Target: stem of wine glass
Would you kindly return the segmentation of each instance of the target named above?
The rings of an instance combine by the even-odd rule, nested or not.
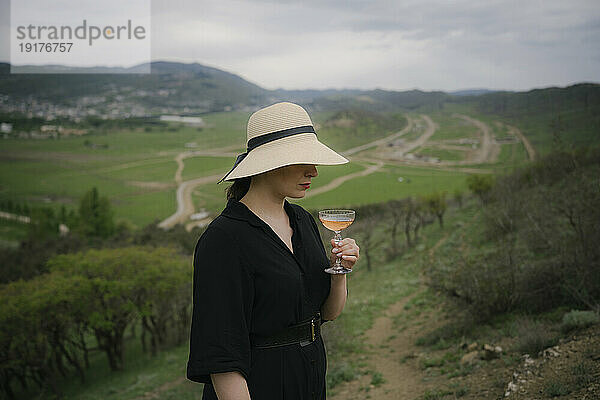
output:
[[[342,231],[335,231],[334,240],[337,246],[342,239],[341,232]],[[341,262],[341,256],[336,256],[335,264],[335,268],[339,268],[338,269],[342,267]]]

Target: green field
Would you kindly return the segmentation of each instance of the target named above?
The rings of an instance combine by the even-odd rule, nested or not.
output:
[[[439,127],[429,141],[454,140],[464,138],[478,138],[477,128],[468,122],[458,117],[454,117],[446,113],[438,113],[430,115],[432,119]]]
[[[192,157],[184,159],[184,169],[182,174],[182,178],[184,181],[200,177],[221,173],[225,174],[232,166],[235,160],[235,157]]]
[[[225,190],[230,184],[225,182],[218,185],[214,183],[210,183],[198,186],[194,191],[192,197],[194,204],[197,209],[205,209],[212,213],[218,213],[224,208],[226,201]],[[318,176],[312,180],[311,191],[328,183],[332,180],[338,177],[360,171],[364,169],[360,164],[352,163],[335,166],[317,166]]]
[[[332,117],[332,113],[315,113],[314,121],[321,124],[317,131],[318,136],[320,141],[337,151],[343,151],[390,135],[403,129],[406,124],[406,119],[400,114],[396,113],[383,115],[386,121],[375,121],[371,119],[366,119],[348,127],[331,126],[324,123],[327,119]]]
[[[21,203],[26,202],[31,206],[51,206],[57,211],[63,205],[69,210],[78,208],[81,196],[93,187],[97,187],[101,196],[108,196],[115,211],[115,218],[126,220],[138,227],[166,218],[176,211],[175,156],[181,152],[225,148],[228,153],[241,152],[245,141],[245,127],[249,113],[245,112],[207,114],[203,117],[208,125],[201,130],[172,124],[161,130],[128,129],[105,134],[92,134],[55,140],[38,140],[6,139],[0,151],[0,199]],[[465,174],[420,168],[387,166],[384,170],[348,181],[334,190],[301,201],[304,206],[312,208],[359,205],[440,190],[464,189]],[[313,116],[318,126],[319,139],[339,151],[372,141],[399,131],[407,121],[398,114],[386,114],[380,124],[368,113],[364,122],[356,121],[347,129],[331,123],[334,112],[318,112]],[[196,156],[184,159],[183,180],[224,173],[232,166],[235,157]],[[431,140],[443,140],[477,136],[475,127],[451,115],[457,109],[432,114],[432,119],[440,126]],[[213,213],[219,213],[225,203],[225,184],[210,183],[195,188],[192,199],[197,209],[203,208]],[[335,178],[362,170],[366,165],[350,163],[342,166],[322,166],[310,190],[314,190]],[[520,145],[503,145],[497,167],[517,164],[525,155]],[[458,151],[424,147],[417,152],[449,160],[460,160],[463,155]],[[3,231],[3,238],[14,241],[23,236],[17,226]],[[91,148],[90,144],[106,144],[107,148]],[[399,175],[408,178],[402,183],[398,182]]]
[[[143,164],[130,166],[127,164],[110,167],[102,168],[91,172],[110,178],[125,181],[132,181],[169,182],[173,180],[174,173],[177,168],[177,164],[172,157],[147,160],[143,160]]]
[[[437,148],[433,147],[424,146],[417,149],[416,153],[424,156],[435,157],[443,161],[459,161],[464,160],[465,156],[465,152],[458,150],[453,150]]]
[[[414,167],[403,167],[386,165],[384,169],[363,177],[359,177],[345,183],[333,190],[307,199],[298,201],[303,207],[311,209],[339,207],[349,207],[411,196],[422,195],[438,191],[445,191],[452,194],[455,190],[463,190],[467,188],[465,182],[467,174]],[[403,182],[398,182],[401,177]]]

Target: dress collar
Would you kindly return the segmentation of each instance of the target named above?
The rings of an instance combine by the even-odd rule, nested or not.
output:
[[[221,214],[227,217],[235,219],[242,220],[249,222],[252,226],[263,227],[267,224],[255,214],[243,203],[234,199],[229,199],[226,207]],[[285,198],[284,203],[284,209],[288,215],[290,221],[294,218],[300,221],[301,215],[294,208]]]

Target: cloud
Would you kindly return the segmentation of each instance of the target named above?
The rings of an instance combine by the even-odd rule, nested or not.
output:
[[[478,87],[524,90],[530,88],[600,80],[600,4],[595,0],[564,1],[552,0],[539,1],[505,0],[476,1],[408,0],[330,0],[278,1],[272,0],[153,0],[152,5],[152,59],[203,63],[235,73],[266,88],[365,88],[444,90]],[[0,15],[2,10],[4,0],[0,0]]]

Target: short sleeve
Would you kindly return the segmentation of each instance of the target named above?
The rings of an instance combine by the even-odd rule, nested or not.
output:
[[[254,288],[253,287],[253,278],[244,265],[237,244],[226,231],[218,227],[209,227],[198,240],[194,253],[193,305],[190,335],[190,349],[187,367],[187,378],[192,381],[203,383],[211,383],[210,373],[216,373],[238,371],[248,380],[250,372],[250,357],[251,353],[249,328],[251,321]]]

